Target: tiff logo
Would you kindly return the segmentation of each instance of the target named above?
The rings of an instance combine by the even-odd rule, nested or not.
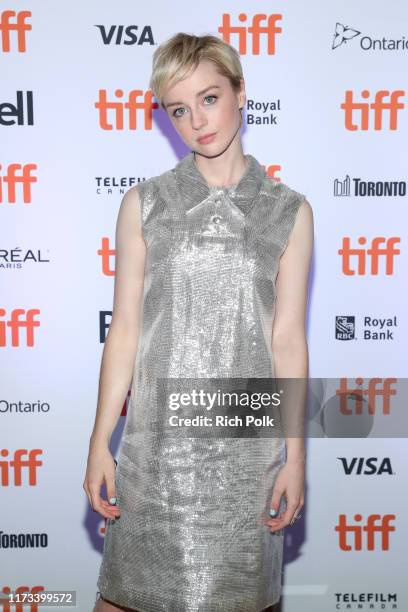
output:
[[[34,321],[35,315],[40,315],[40,309],[32,309],[26,310],[19,308],[12,310],[10,319],[6,321],[0,320],[0,347],[8,346],[7,341],[7,328],[10,328],[11,332],[11,347],[17,347],[22,345],[20,339],[20,328],[26,328],[26,346],[30,347],[34,346],[34,328],[40,326],[40,321]],[[5,309],[0,308],[0,317],[4,316],[6,313]],[[23,315],[23,319],[19,317]]]
[[[110,247],[110,242],[108,237],[104,237],[102,240],[102,245],[101,249],[98,249],[97,254],[101,256],[102,268],[102,273],[107,276],[115,276],[115,269],[112,269],[110,263],[111,258],[115,258],[116,250]]]
[[[17,199],[17,184],[22,186],[22,195],[24,204],[30,204],[32,200],[31,187],[32,184],[38,181],[37,177],[32,175],[32,171],[37,170],[37,165],[32,163],[22,165],[17,163],[7,165],[7,169],[5,174],[1,174],[2,166],[0,163],[0,204],[4,202],[12,204],[16,203]]]
[[[364,379],[358,376],[355,380],[355,385],[349,385],[347,378],[339,378],[340,382],[339,386],[336,390],[336,394],[339,398],[339,410],[342,415],[358,415],[367,414],[372,415],[377,414],[379,409],[381,414],[386,415],[390,415],[390,400],[391,396],[395,396],[398,392],[392,386],[397,382],[397,378],[370,378],[368,382],[368,386],[364,386]],[[381,398],[381,402],[377,402],[377,398]]]
[[[251,34],[251,51],[252,55],[260,55],[260,42],[261,34],[266,36],[267,50],[267,55],[274,55],[276,50],[276,34],[281,33],[283,29],[276,24],[282,19],[282,14],[274,14],[270,15],[262,14],[257,14],[253,15],[251,25],[231,25],[231,15],[225,12],[222,16],[222,24],[218,29],[224,41],[230,44],[231,34],[238,34],[238,45],[234,45],[237,49],[240,55],[247,55],[247,42],[248,34]],[[239,21],[246,24],[247,20],[247,15],[241,12],[238,16]],[[266,25],[260,25],[263,21]]]
[[[143,111],[142,115],[144,120],[144,130],[152,130],[152,110],[159,108],[159,104],[153,101],[153,92],[149,90],[145,92],[136,89],[129,92],[127,98],[122,101],[108,101],[107,90],[99,90],[99,100],[94,104],[99,113],[99,126],[104,130],[123,130],[126,116],[127,122],[126,127],[131,130],[137,130],[137,115],[136,111],[139,109]],[[120,89],[116,89],[114,94],[117,99],[124,98],[124,91]],[[108,113],[113,116],[109,122],[108,118]]]
[[[370,114],[373,115],[374,125],[374,130],[378,131],[385,129],[383,126],[383,119],[385,111],[389,111],[389,118],[388,129],[393,130],[397,130],[397,110],[405,109],[405,104],[397,101],[400,97],[405,96],[405,90],[396,90],[391,92],[388,90],[380,90],[375,93],[374,101],[370,102],[358,102],[354,101],[354,92],[348,89],[345,93],[345,100],[339,107],[344,110],[344,124],[346,129],[352,131],[362,130],[367,132],[370,128],[369,122]],[[369,90],[362,90],[361,97],[368,100],[371,94]],[[357,113],[357,123],[352,122]],[[386,97],[390,97],[389,101],[385,102]]]
[[[334,529],[338,533],[340,549],[344,551],[360,551],[364,549],[368,551],[378,550],[389,550],[389,533],[396,531],[396,527],[390,524],[396,517],[395,513],[386,515],[374,514],[368,515],[365,525],[348,524],[346,514],[340,514],[338,523]],[[355,514],[353,518],[358,523],[364,520],[362,514]],[[380,534],[380,540],[376,547],[375,534]],[[352,538],[347,538],[350,533]]]
[[[16,33],[17,47],[18,52],[22,53],[26,52],[26,32],[31,31],[33,26],[25,21],[33,14],[29,11],[21,11],[17,12],[13,10],[5,10],[0,12],[1,51],[5,53],[9,53],[11,49],[11,32]]]
[[[381,237],[373,237],[370,248],[350,248],[350,237],[343,237],[343,242],[342,247],[338,251],[342,261],[342,272],[346,275],[367,275],[366,267],[367,259],[371,262],[369,275],[379,275],[379,262],[380,258],[385,259],[385,275],[392,275],[394,272],[394,260],[395,256],[400,254],[400,250],[393,246],[401,242],[401,238],[396,236],[388,238]],[[365,245],[367,241],[366,237],[360,236],[357,241],[361,245]],[[351,257],[357,258],[357,267],[351,264]],[[380,248],[381,243],[385,243],[386,247]]]
[[[29,486],[37,486],[37,468],[43,465],[42,461],[37,460],[37,456],[41,456],[43,452],[41,449],[34,449],[30,450],[24,449],[18,449],[14,451],[13,459],[4,460],[0,459],[0,486],[7,487],[11,485],[18,486],[22,486],[22,477],[23,469],[28,472],[28,482]],[[4,448],[0,450],[0,456],[5,458],[9,456],[9,451]],[[22,458],[28,456],[25,460]],[[10,481],[10,475],[11,477],[11,484]]]

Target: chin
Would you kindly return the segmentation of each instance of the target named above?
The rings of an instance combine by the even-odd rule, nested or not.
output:
[[[215,142],[215,141],[206,145],[200,145],[199,143],[195,143],[191,148],[204,156],[209,157],[215,157],[222,154],[228,147],[231,141],[220,143],[219,141]]]

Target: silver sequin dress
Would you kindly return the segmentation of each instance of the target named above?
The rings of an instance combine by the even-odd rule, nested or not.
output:
[[[245,155],[248,165],[239,183],[228,187],[209,187],[195,163],[194,152],[190,152],[173,168],[138,185],[142,210],[142,229],[147,248],[141,328],[126,421],[119,451],[116,473],[116,494],[122,517],[107,522],[102,561],[97,586],[103,598],[142,612],[258,612],[278,601],[281,594],[283,532],[272,534],[260,519],[268,511],[274,482],[285,457],[285,438],[175,438],[167,435],[168,429],[149,431],[149,422],[160,423],[162,406],[156,402],[156,377],[182,378],[235,377],[271,377],[275,374],[271,345],[275,300],[275,284],[279,260],[287,244],[299,207],[306,196],[269,177],[253,155]]]

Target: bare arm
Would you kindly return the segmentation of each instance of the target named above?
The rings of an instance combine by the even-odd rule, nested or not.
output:
[[[115,279],[112,320],[108,331],[102,356],[96,417],[91,440],[108,444],[117,422],[131,382],[139,335],[141,306],[143,289],[145,258],[145,244],[141,231],[141,219],[140,198],[136,187],[132,187],[123,197],[117,220],[115,244]]]
[[[308,351],[305,326],[307,303],[310,264],[313,247],[313,212],[309,202],[305,201],[299,207],[293,228],[286,249],[281,258],[276,284],[277,297],[272,340],[276,378],[290,378],[307,379],[308,373]],[[286,441],[288,461],[302,460],[305,454],[304,439],[295,437],[287,437]],[[303,413],[295,414],[292,409],[290,432],[298,431],[298,419],[304,417]],[[289,389],[298,396],[302,390],[300,385],[295,385]],[[306,381],[302,393],[306,394]],[[302,403],[295,400],[295,405]]]
[[[117,218],[115,242],[115,278],[112,319],[105,342],[101,363],[96,414],[93,430],[90,439],[88,462],[84,486],[93,509],[99,512],[106,518],[112,518],[118,510],[111,508],[100,496],[100,487],[105,480],[108,497],[115,497],[114,468],[113,458],[109,450],[109,443],[122,409],[131,382],[138,344],[142,303],[146,249],[141,229],[141,206],[137,185],[128,190],[123,197]]]
[[[265,519],[271,531],[275,532],[292,523],[304,504],[304,488],[306,456],[303,433],[303,425],[307,394],[308,352],[305,326],[310,262],[313,248],[313,213],[309,202],[305,201],[299,207],[287,246],[280,260],[276,284],[277,294],[275,308],[275,316],[272,337],[272,347],[274,358],[275,376],[279,381],[279,389],[284,389],[286,397],[283,401],[281,414],[283,429],[285,434],[287,455],[285,463],[279,472],[274,485],[270,504],[274,518]],[[286,509],[278,516],[282,495],[286,497]],[[298,379],[293,383],[288,379]]]

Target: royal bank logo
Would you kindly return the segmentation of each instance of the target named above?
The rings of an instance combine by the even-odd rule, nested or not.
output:
[[[373,38],[369,35],[361,35],[361,31],[344,24],[336,22],[332,45],[332,50],[334,50],[345,45],[349,42],[353,40],[359,41],[361,50],[366,51],[408,51],[408,41],[404,36],[400,39],[388,38],[384,36],[378,39]]]
[[[377,341],[393,341],[395,333],[398,329],[397,315],[385,318],[375,317],[364,315],[362,326],[360,325],[359,330],[361,334],[359,338],[356,337],[356,325],[355,316],[349,315],[337,315],[335,318],[335,338],[338,340],[347,340],[358,339]]]
[[[351,340],[355,338],[355,316],[345,315],[337,315],[335,318],[335,338],[338,340]]]

